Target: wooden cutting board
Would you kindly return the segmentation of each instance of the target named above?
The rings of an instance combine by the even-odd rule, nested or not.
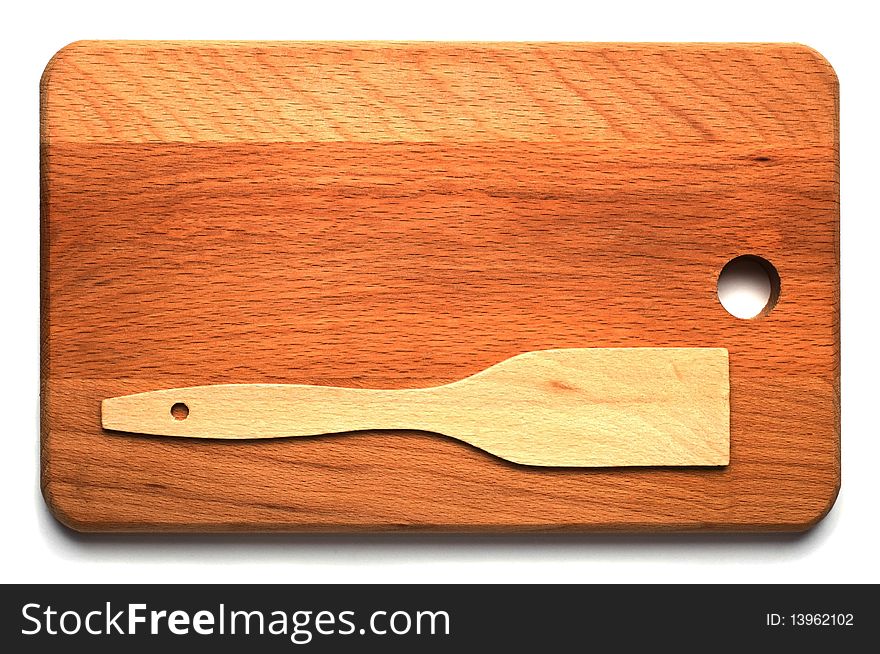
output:
[[[60,521],[83,531],[624,530],[801,530],[827,513],[839,489],[839,242],[838,83],[831,66],[813,50],[800,45],[78,42],[53,57],[41,81],[42,490]],[[729,355],[729,465],[709,467],[544,468],[519,465],[439,434],[396,430],[292,439],[244,440],[184,439],[106,431],[101,426],[101,400],[131,393],[210,384],[294,384],[393,389],[427,387],[460,380],[525,351],[598,347],[725,347]],[[751,321],[733,317],[718,303],[716,280],[727,261],[748,253],[772,262],[780,281],[778,300],[770,312]]]

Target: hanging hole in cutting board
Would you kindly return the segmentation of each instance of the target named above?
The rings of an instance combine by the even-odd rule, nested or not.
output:
[[[177,420],[182,420],[186,419],[189,413],[188,406],[184,403],[179,402],[172,405],[170,412],[173,417]]]
[[[717,287],[718,299],[727,312],[738,318],[749,319],[765,316],[774,308],[779,297],[780,289],[780,280],[777,270],[767,259],[754,255],[744,255],[733,258],[725,265],[718,278]]]

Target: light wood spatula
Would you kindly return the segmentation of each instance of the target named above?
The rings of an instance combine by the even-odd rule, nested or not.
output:
[[[105,429],[164,436],[228,439],[252,439],[305,436],[366,430],[418,430],[445,434],[512,462],[537,466],[597,467],[612,466],[719,466],[729,464],[729,393],[727,349],[715,348],[593,348],[536,351],[518,355],[462,380],[431,388],[382,390],[279,384],[230,384],[167,389],[105,399],[102,403],[102,424]]]

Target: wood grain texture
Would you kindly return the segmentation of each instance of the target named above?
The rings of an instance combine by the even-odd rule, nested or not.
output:
[[[729,463],[729,391],[727,350],[716,348],[573,348],[522,353],[462,380],[424,389],[371,389],[283,384],[230,384],[158,390],[106,399],[101,402],[102,428],[150,435],[225,439],[250,439],[312,436],[371,430],[419,430],[450,436],[506,460],[525,465],[567,467],[672,466],[721,466]]]
[[[48,65],[41,84],[42,386],[42,488],[60,520],[80,530],[786,530],[807,528],[827,512],[839,489],[838,92],[836,76],[822,56],[800,45],[675,44],[129,43],[81,42],[64,48]],[[540,469],[518,466],[443,437],[417,432],[368,432],[348,437],[229,442],[120,435],[100,429],[101,399],[160,388],[227,383],[289,383],[368,388],[413,388],[453,382],[521,352],[560,347],[726,347],[730,354],[730,465],[724,468]],[[715,296],[717,274],[728,260],[740,254],[757,254],[774,263],[782,281],[778,305],[764,318],[742,321],[726,313]]]

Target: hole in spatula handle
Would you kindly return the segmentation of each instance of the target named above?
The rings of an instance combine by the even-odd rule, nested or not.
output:
[[[170,412],[171,414],[176,420],[183,420],[187,418],[189,414],[189,410],[188,406],[184,403],[179,402],[172,405]]]

